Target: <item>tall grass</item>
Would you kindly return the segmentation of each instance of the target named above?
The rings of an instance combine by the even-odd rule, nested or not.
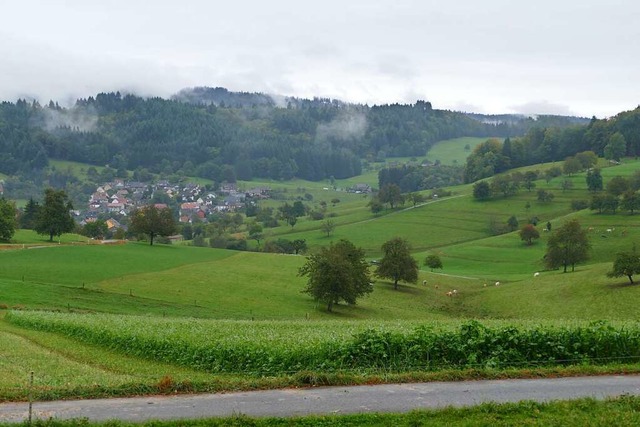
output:
[[[474,321],[452,324],[425,325],[420,323],[270,322],[192,320],[174,320],[112,315],[86,315],[28,312],[11,312],[6,317],[8,321],[22,327],[59,333],[87,343],[97,344],[119,352],[215,373],[280,374],[307,370],[328,372],[342,370],[368,371],[372,369],[389,371],[434,370],[456,368],[497,368],[631,362],[640,359],[640,323],[614,324],[602,322],[562,326],[551,324],[512,324],[497,322],[484,324]]]

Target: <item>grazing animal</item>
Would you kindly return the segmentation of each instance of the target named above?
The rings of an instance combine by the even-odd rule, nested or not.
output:
[[[425,280],[424,279],[422,283],[424,287],[425,286],[427,285],[427,281]]]
[[[487,287],[487,284],[485,283],[484,282],[483,287]]]
[[[588,230],[590,232],[594,231],[594,228],[593,227],[589,227]]]
[[[499,286],[500,284],[499,280],[498,282],[497,280],[495,283],[495,286]]]
[[[607,233],[611,233],[613,230],[610,228],[609,227],[606,231]]]
[[[449,297],[452,297],[453,295],[454,294],[450,291],[449,291],[445,294]]]
[[[437,284],[435,284],[434,287],[435,289],[439,289],[439,285]]]
[[[535,272],[534,275],[534,277],[537,277],[541,274],[539,272]]]
[[[453,295],[457,295],[457,290],[455,289],[452,291]]]

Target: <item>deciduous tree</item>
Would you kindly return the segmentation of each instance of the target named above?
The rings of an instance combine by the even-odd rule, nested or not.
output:
[[[371,285],[368,267],[363,250],[354,246],[351,242],[344,240],[340,241],[327,247],[322,247],[319,252],[308,257],[306,263],[298,270],[298,275],[308,277],[307,285],[302,292],[310,294],[313,298],[326,304],[329,312],[333,311],[333,306],[343,300],[349,304],[356,304],[356,300],[362,296],[373,291],[373,286]]]
[[[441,269],[443,268],[443,264],[439,256],[435,255],[431,254],[433,255],[428,255],[425,259],[424,264],[432,271],[435,269]]]
[[[399,204],[404,203],[404,198],[401,193],[401,190],[399,186],[395,184],[386,184],[380,189],[378,194],[378,198],[381,203],[388,203],[392,209]]]
[[[325,232],[328,238],[332,232],[333,232],[335,228],[335,223],[330,219],[326,219],[320,226],[320,229],[324,234]]]
[[[521,240],[525,241],[527,245],[532,245],[534,239],[538,239],[540,236],[539,232],[533,224],[525,224],[521,229],[519,233]]]
[[[591,246],[586,231],[582,229],[578,221],[574,219],[569,221],[557,229],[550,237],[547,243],[547,251],[545,257],[545,263],[548,268],[554,269],[562,266],[565,273],[570,264],[573,272],[577,263],[587,260]]]
[[[91,222],[86,223],[83,228],[83,234],[88,237],[93,238],[104,238],[108,231],[108,227],[105,221],[97,219],[99,220]]]
[[[10,241],[13,236],[15,232],[16,224],[16,211],[15,204],[3,198],[0,198],[0,241],[6,242]]]
[[[587,186],[589,191],[594,192],[599,191],[603,189],[603,179],[600,170],[596,168],[587,172],[586,179]]]
[[[620,132],[616,132],[609,138],[609,142],[604,148],[604,157],[609,160],[619,161],[626,153],[627,144],[624,136]]]
[[[134,211],[131,216],[130,231],[137,233],[148,235],[152,246],[155,236],[169,236],[173,234],[177,231],[176,221],[170,208],[163,208],[159,209],[154,205],[149,205]]]
[[[607,273],[607,277],[618,277],[627,276],[631,284],[634,284],[633,275],[640,274],[640,256],[636,253],[635,248],[631,251],[627,252],[621,252],[617,254],[613,264],[612,270]]]
[[[384,243],[382,246],[383,257],[380,261],[376,270],[376,277],[393,279],[394,285],[394,289],[397,289],[400,280],[410,283],[416,283],[418,276],[418,265],[416,260],[411,256],[410,251],[411,248],[407,240],[397,237]]]
[[[485,181],[480,181],[473,185],[473,195],[475,199],[480,200],[488,200],[491,196],[491,189],[489,184]]]

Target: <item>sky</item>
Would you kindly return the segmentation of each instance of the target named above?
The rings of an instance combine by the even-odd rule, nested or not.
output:
[[[77,98],[115,90],[146,96],[168,97],[183,88],[196,86],[225,87],[230,90],[302,97],[325,97],[366,104],[412,103],[419,99],[430,101],[435,108],[492,114],[509,113],[574,115],[605,118],[640,105],[640,3],[636,0],[415,0],[326,0],[309,2],[298,0],[181,0],[99,0],[0,0],[0,100],[11,101],[21,98],[71,105]]]

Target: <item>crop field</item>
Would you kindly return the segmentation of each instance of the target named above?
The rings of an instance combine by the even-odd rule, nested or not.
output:
[[[366,323],[360,322],[259,322],[245,321],[183,320],[111,315],[75,315],[54,313],[12,312],[6,316],[10,323],[30,329],[59,333],[87,344],[93,344],[129,355],[213,373],[259,374],[291,374],[303,370],[320,371],[385,369],[394,371],[431,370],[454,367],[459,368],[533,366],[582,363],[587,364],[618,363],[640,359],[640,325],[634,322],[614,325],[602,322],[583,324],[524,324],[496,322],[486,325],[474,321],[438,323],[402,322]]]

